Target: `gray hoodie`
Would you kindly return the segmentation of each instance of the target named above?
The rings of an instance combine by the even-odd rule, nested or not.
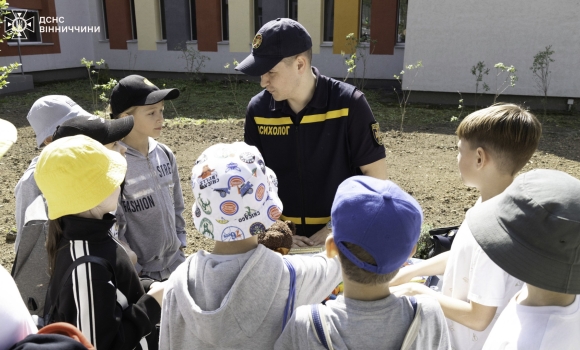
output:
[[[160,339],[160,349],[272,349],[276,340],[282,332],[284,311],[289,291],[290,275],[281,255],[260,245],[255,249],[237,256],[232,260],[221,262],[205,251],[199,251],[187,259],[186,263],[180,265],[170,278],[165,290],[162,311]],[[307,257],[293,255],[284,257],[291,262],[296,272],[296,299],[294,307],[323,301],[341,281],[339,258],[328,259],[322,255]]]
[[[25,224],[25,214],[26,210],[29,206],[41,193],[35,181],[34,174],[35,169],[39,156],[33,158],[28,168],[18,182],[14,190],[16,202],[16,208],[15,215],[16,221],[17,235],[14,247],[15,252],[17,252],[20,241],[22,239],[21,235],[22,229]]]
[[[178,259],[184,259],[183,255],[179,248],[186,245],[185,221],[182,216],[184,205],[179,176],[175,157],[168,147],[161,144],[149,137],[149,154],[145,156],[133,148],[123,143],[127,147],[126,158],[128,165],[124,189],[120,197],[119,204],[116,214],[118,225],[118,237],[129,244],[138,257],[137,272],[145,271],[152,272],[162,271],[175,264]]]

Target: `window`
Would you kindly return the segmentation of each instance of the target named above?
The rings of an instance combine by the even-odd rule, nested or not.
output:
[[[167,39],[166,32],[165,10],[164,5],[164,0],[159,0],[160,14],[160,18],[161,36],[162,40],[166,40]]]
[[[42,42],[39,21],[39,13],[35,10],[14,9],[10,9],[5,13],[4,22],[4,29],[5,33],[12,31],[14,32],[13,38],[8,40],[10,42],[34,42]]]
[[[324,20],[323,29],[323,41],[332,42],[333,40],[334,16],[334,0],[324,0],[324,12],[323,16]]]
[[[229,32],[228,11],[228,0],[222,0],[222,4],[221,8],[222,12],[222,40],[224,41],[228,41],[229,39]]]
[[[370,28],[371,12],[371,0],[361,0],[361,12],[360,27],[360,31],[359,42],[370,42],[370,38],[371,34],[370,32],[371,26]]]
[[[197,40],[197,36],[196,17],[196,11],[195,0],[190,0],[189,3],[190,16],[191,36],[190,38],[192,41]]]
[[[408,0],[399,0],[398,16],[397,37],[397,42],[405,42],[406,32],[407,8],[408,10]]]
[[[290,18],[297,21],[298,19],[298,12],[297,14],[298,8],[298,0],[288,0],[288,18]]]
[[[103,23],[104,31],[103,29],[105,39],[109,39],[108,27],[108,23],[106,9],[106,0],[101,0],[101,4],[102,4],[101,8],[102,12]]]
[[[255,29],[254,31],[256,34],[263,25],[264,24],[262,18],[262,0],[254,0],[254,21],[255,21],[254,25]]]
[[[133,40],[137,40],[137,29],[136,22],[135,9],[135,5],[134,0],[130,0],[131,19],[132,29],[132,38]]]

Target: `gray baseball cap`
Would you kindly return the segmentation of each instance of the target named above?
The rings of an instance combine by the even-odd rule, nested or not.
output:
[[[36,100],[28,113],[27,118],[36,135],[37,147],[40,148],[44,146],[44,140],[49,136],[53,135],[57,127],[65,121],[78,116],[92,116],[86,111],[70,98],[63,95],[48,95]]]
[[[514,181],[504,192],[484,202],[470,210],[467,215],[467,223],[475,239],[492,261],[509,274],[536,287],[556,292],[570,294],[580,294],[580,180],[566,173],[556,170],[536,169],[520,175]]]

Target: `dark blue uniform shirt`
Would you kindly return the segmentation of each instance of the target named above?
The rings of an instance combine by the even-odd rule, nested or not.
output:
[[[311,100],[299,114],[294,113],[286,101],[275,101],[269,92],[265,90],[253,97],[248,106],[244,130],[244,138],[245,142],[258,148],[267,164],[277,175],[279,184],[279,195],[284,206],[281,220],[290,220],[297,225],[297,234],[310,237],[324,226],[330,219],[331,206],[337,189],[340,183],[349,177],[360,173],[359,167],[372,163],[385,157],[385,150],[378,133],[378,125],[363,94],[353,86],[321,75],[317,69],[313,67],[313,71],[316,76],[316,88]]]

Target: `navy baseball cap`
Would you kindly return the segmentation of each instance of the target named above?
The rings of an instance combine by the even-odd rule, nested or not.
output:
[[[163,100],[169,100],[177,98],[180,94],[179,90],[175,88],[171,89],[165,89],[161,90],[146,78],[138,75],[129,75],[118,82],[111,92],[110,101],[113,116],[117,115],[134,106],[142,106],[155,104]]]
[[[378,274],[385,274],[390,273],[400,268],[408,258],[419,238],[423,217],[422,210],[418,202],[394,183],[387,180],[381,180],[366,176],[354,176],[342,182],[338,188],[331,210],[331,219],[335,244],[344,256],[358,267],[367,271]],[[373,257],[378,265],[373,265],[362,261],[352,254],[344,244],[348,242],[361,247]]]
[[[310,35],[302,25],[296,21],[288,18],[278,18],[263,25],[253,39],[251,54],[242,61],[235,69],[251,76],[260,76],[266,73],[279,63],[282,59],[296,55],[309,50],[312,46],[312,41]]]

